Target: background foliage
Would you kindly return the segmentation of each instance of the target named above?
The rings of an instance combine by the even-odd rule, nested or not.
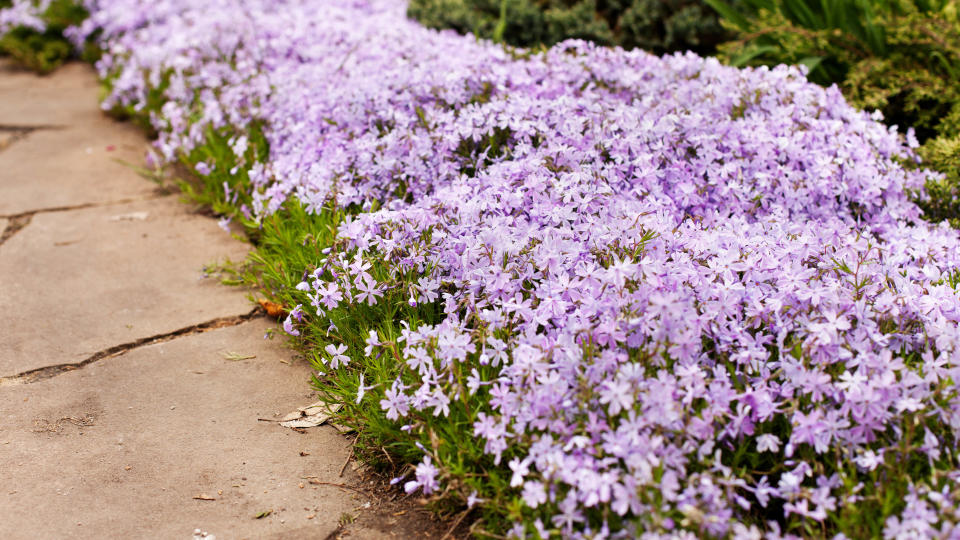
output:
[[[462,33],[470,32],[480,37],[496,39],[515,46],[531,47],[541,45],[549,46],[569,38],[585,39],[606,45],[619,45],[625,48],[642,48],[658,54],[677,51],[692,50],[701,54],[712,54],[719,43],[729,38],[731,34],[722,27],[714,10],[700,0],[411,0],[407,14],[430,28],[450,28]]]
[[[53,0],[41,17],[47,28],[42,32],[23,26],[16,27],[0,38],[0,54],[8,55],[27,68],[42,74],[51,72],[73,56],[74,47],[62,34],[66,28],[80,24],[88,15],[87,11],[80,5],[72,0]],[[0,0],[0,8],[12,6],[12,0]]]

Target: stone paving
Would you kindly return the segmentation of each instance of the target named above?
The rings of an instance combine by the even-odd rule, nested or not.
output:
[[[411,536],[429,532],[403,510],[367,519],[372,525],[341,526],[361,515],[379,497],[344,487],[361,482],[353,467],[347,467],[351,442],[328,425],[296,432],[271,422],[312,401],[309,366],[282,346],[282,339],[264,340],[264,333],[276,324],[253,309],[245,291],[220,285],[215,278],[204,278],[203,266],[216,261],[243,259],[249,247],[220,230],[218,225],[117,161],[141,164],[147,143],[139,129],[104,116],[97,107],[98,84],[90,67],[74,63],[43,79],[0,62],[0,538],[190,538],[198,528],[219,538],[298,538]]]

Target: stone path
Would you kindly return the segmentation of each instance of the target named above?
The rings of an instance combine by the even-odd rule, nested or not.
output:
[[[43,79],[0,62],[0,538],[190,538],[197,528],[221,538],[405,537],[442,531],[415,512],[384,504],[384,491],[371,494],[332,484],[367,486],[351,466],[341,475],[351,443],[330,426],[296,432],[268,422],[314,400],[308,383],[311,367],[263,333],[276,324],[253,310],[245,292],[203,277],[203,266],[220,259],[242,260],[249,247],[222,232],[216,224],[116,161],[141,164],[147,142],[135,127],[106,118],[97,107],[98,83],[89,67],[74,63]],[[229,361],[229,352],[250,358]]]

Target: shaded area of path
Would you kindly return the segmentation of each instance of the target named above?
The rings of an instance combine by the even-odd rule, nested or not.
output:
[[[241,260],[250,247],[219,230],[214,220],[200,215],[117,161],[140,164],[147,142],[133,126],[108,119],[96,107],[98,83],[89,67],[75,63],[44,79],[0,63],[0,397],[0,538],[189,538],[197,527],[219,538],[360,538],[441,536],[445,527],[387,501],[397,495],[377,491],[348,464],[351,442],[328,426],[295,432],[272,421],[313,400],[309,365],[264,333],[275,325],[252,308],[245,291],[226,287],[203,275],[204,264],[226,259]]]

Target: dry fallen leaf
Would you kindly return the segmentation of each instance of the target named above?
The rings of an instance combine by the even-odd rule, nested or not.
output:
[[[261,519],[266,517],[272,514],[272,509],[270,509],[262,512],[253,517],[256,519]]]
[[[266,299],[259,299],[258,302],[261,307],[265,310],[268,315],[274,318],[279,318],[283,317],[286,313],[283,305],[265,300]]]
[[[134,212],[112,216],[109,221],[142,221],[146,220],[149,215],[149,212]]]
[[[356,430],[350,427],[339,424],[334,422],[330,422],[329,425],[333,427],[342,434],[347,434],[351,433]]]
[[[224,359],[230,361],[238,361],[242,360],[253,359],[257,356],[252,354],[249,355],[233,351],[229,351],[222,354]]]
[[[342,404],[336,403],[332,404],[321,401],[319,401],[299,409],[287,415],[281,420],[280,425],[284,427],[293,428],[302,428],[315,427],[323,424],[334,414],[342,408]]]
[[[210,501],[214,501],[217,499],[216,498],[206,494],[198,494],[193,497],[193,499],[198,500]]]

